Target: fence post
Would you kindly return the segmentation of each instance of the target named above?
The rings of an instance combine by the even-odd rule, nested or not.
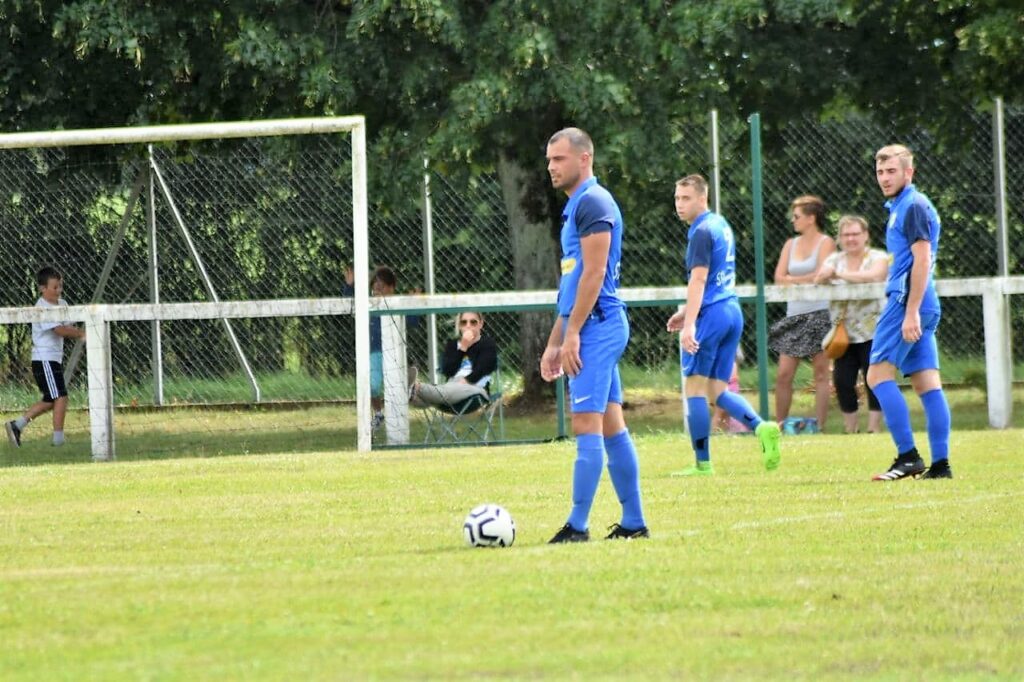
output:
[[[429,159],[424,158],[424,169],[422,193],[423,201],[422,227],[423,231],[424,287],[427,294],[435,294],[432,198],[430,183]],[[427,315],[427,360],[429,381],[433,383],[439,381],[437,362],[437,316],[434,312]]]
[[[760,128],[760,113],[753,113],[749,119],[751,144],[753,219],[755,251],[755,275],[757,292],[756,305],[756,334],[758,365],[759,413],[766,418],[770,415],[769,408],[767,371],[768,365],[767,332],[767,316],[765,296],[765,264],[763,218],[763,185]]]
[[[152,168],[147,168],[148,189],[146,209],[148,266],[150,302],[154,304],[160,304],[159,271],[159,249],[156,218],[156,191],[154,174]],[[153,398],[155,406],[164,406],[164,395],[161,320],[150,320],[151,342],[151,355],[150,362],[153,379]],[[154,154],[150,144],[148,148],[150,157]]]
[[[113,416],[112,375],[109,324],[102,312],[104,307],[97,306],[97,314],[91,315],[85,320],[86,336],[88,391],[88,406],[90,422],[92,457],[93,461],[111,461],[115,459]]]
[[[712,210],[716,213],[721,213],[720,167],[719,118],[717,109],[712,109],[710,113],[710,151],[711,170],[710,175],[712,195]]]
[[[1011,425],[1013,404],[1012,387],[1013,366],[1012,362],[1011,329],[1009,310],[1009,298],[1005,291],[1004,280],[999,279],[983,292],[983,308],[985,344],[987,400],[990,426],[996,428],[1007,428]]]
[[[996,97],[994,101],[993,118],[993,141],[994,183],[996,230],[998,262],[996,274],[1002,277],[1009,276],[1009,253],[1007,223],[1005,149],[1005,127],[1003,101],[1001,97]]]
[[[384,407],[386,440],[388,445],[403,445],[408,443],[410,434],[409,421],[407,355],[406,350],[406,318],[402,315],[385,315],[381,317]]]

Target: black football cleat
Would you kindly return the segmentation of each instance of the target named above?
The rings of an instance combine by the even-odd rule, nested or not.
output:
[[[649,530],[646,526],[635,529],[631,529],[624,527],[619,524],[614,524],[608,528],[611,532],[604,538],[608,540],[619,539],[624,539],[629,540],[639,538],[650,538]]]
[[[872,478],[873,481],[894,481],[906,478],[918,478],[927,468],[915,449],[906,456],[900,456],[895,459],[889,469],[885,473],[875,474]]]
[[[942,460],[932,464],[927,471],[922,474],[920,478],[932,480],[937,479],[952,479],[953,475],[952,470],[947,460]]]
[[[566,523],[547,544],[555,544],[577,542],[586,542],[590,540],[589,530],[579,531],[572,527],[570,524]]]

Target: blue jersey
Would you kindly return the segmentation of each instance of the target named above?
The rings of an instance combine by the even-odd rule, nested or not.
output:
[[[611,194],[597,183],[597,177],[590,177],[570,196],[562,214],[562,226],[560,236],[562,255],[557,307],[560,316],[569,316],[575,303],[579,280],[583,270],[581,239],[589,234],[611,231],[611,240],[604,277],[594,309],[603,315],[625,306],[618,293],[620,276],[622,235],[624,227],[620,209]]]
[[[913,262],[911,247],[915,242],[925,240],[930,242],[932,259],[920,312],[925,313],[941,311],[933,279],[934,267],[938,252],[940,231],[940,221],[936,209],[927,197],[919,192],[910,183],[897,196],[884,204],[890,211],[886,233],[886,247],[891,259],[886,291],[887,297],[895,297],[899,304],[905,305],[910,291],[910,279]]]
[[[708,277],[701,304],[702,309],[718,302],[737,298],[735,291],[735,245],[732,229],[722,216],[707,210],[699,216],[690,227],[687,235],[686,268],[688,280],[694,267],[708,267]]]

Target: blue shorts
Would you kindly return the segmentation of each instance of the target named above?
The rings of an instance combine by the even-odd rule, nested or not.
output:
[[[869,362],[873,365],[885,362],[892,363],[905,377],[930,368],[938,370],[940,366],[935,335],[941,316],[941,312],[921,313],[922,337],[913,343],[903,340],[902,327],[906,310],[905,306],[890,300],[879,318],[874,337]]]
[[[696,339],[700,347],[695,355],[681,349],[681,361],[684,376],[702,376],[726,382],[730,380],[737,350],[744,327],[743,315],[738,300],[728,299],[701,309],[696,322]]]
[[[375,398],[379,398],[383,397],[383,367],[382,352],[373,350],[370,354],[370,378],[371,396]]]
[[[582,367],[579,375],[569,378],[570,408],[572,413],[604,413],[608,403],[622,404],[623,400],[621,381],[617,364],[627,345],[629,337],[629,324],[624,307],[620,308],[601,317],[592,315],[583,326],[580,333],[580,352]]]

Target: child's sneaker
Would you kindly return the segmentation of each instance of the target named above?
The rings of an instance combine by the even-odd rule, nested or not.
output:
[[[6,422],[5,427],[9,441],[14,447],[20,447],[21,430],[14,420]]]

